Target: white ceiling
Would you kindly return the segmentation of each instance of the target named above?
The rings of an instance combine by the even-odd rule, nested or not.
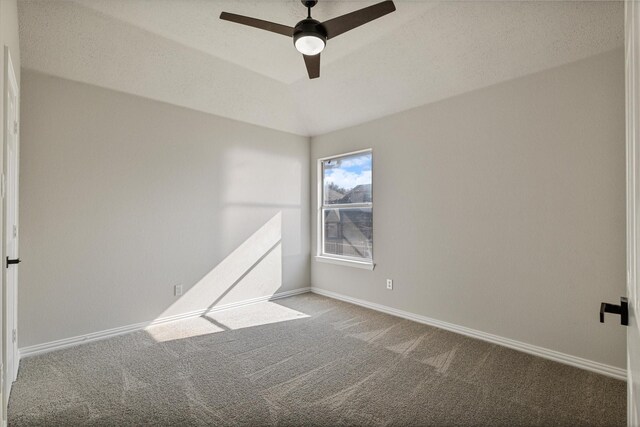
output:
[[[247,15],[293,26],[306,12],[298,0],[240,0],[233,1],[189,0],[21,0],[19,4],[22,67],[305,136],[316,135],[359,123],[597,54],[623,45],[623,2],[499,2],[469,1],[438,2],[395,0],[398,11],[329,41],[322,55],[321,78],[308,81],[303,61],[289,38],[217,19],[221,11]],[[312,13],[320,21],[372,4],[377,1],[320,1]]]

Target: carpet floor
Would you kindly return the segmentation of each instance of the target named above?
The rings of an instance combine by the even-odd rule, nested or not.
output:
[[[301,295],[214,313],[209,316],[156,326],[145,330],[21,360],[18,379],[10,396],[9,426],[54,425],[150,425],[154,426],[247,425],[323,426],[366,425],[438,426],[443,425],[580,425],[626,425],[626,386],[624,382],[435,328],[312,294]]]

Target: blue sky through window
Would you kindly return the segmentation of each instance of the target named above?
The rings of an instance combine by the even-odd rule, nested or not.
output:
[[[359,185],[371,184],[371,178],[372,156],[369,152],[333,160],[330,162],[325,162],[324,167],[324,182],[325,186],[331,183],[346,190],[350,190]]]

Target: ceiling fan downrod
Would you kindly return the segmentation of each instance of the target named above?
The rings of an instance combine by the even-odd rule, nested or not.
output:
[[[317,4],[318,0],[301,0],[301,3],[307,8],[308,12],[308,14],[307,19],[311,19],[311,8],[315,6]]]

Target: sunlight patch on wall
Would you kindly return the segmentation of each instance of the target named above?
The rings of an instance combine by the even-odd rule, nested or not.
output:
[[[271,153],[262,149],[237,148],[225,151],[225,179],[222,198],[226,204],[236,205],[263,206],[273,206],[275,200],[280,207],[300,207],[302,200],[302,164],[293,161],[282,153]]]
[[[282,284],[281,214],[279,213],[273,217],[217,265],[164,312],[158,318],[187,313],[199,310],[208,310],[217,306],[264,296],[270,296],[277,292]]]
[[[225,225],[220,240],[223,247],[227,247],[244,230],[244,218],[263,218],[266,213],[277,210],[281,213],[283,223],[288,225],[283,230],[282,240],[283,244],[283,256],[299,255],[303,252],[301,212],[305,193],[308,189],[303,183],[303,163],[293,159],[285,152],[268,152],[261,148],[236,147],[224,152],[224,166],[221,197],[225,207],[223,220]]]

